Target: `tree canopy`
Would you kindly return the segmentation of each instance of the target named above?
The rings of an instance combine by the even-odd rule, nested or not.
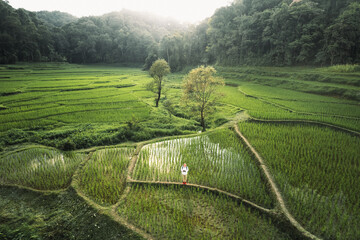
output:
[[[243,0],[236,1],[230,6],[219,9],[210,20],[209,27],[210,49],[216,57],[218,63],[226,65],[239,65],[243,64],[264,65],[295,65],[360,63],[360,58],[359,52],[351,46],[359,46],[359,38],[355,39],[360,30],[355,27],[358,22],[358,15],[359,1],[337,0],[304,0],[300,1],[264,0]],[[331,59],[337,58],[335,62]]]
[[[166,75],[170,73],[170,68],[167,62],[163,59],[158,59],[160,60],[156,60],[151,67],[149,72],[153,79],[152,83],[151,83],[149,88],[154,92],[157,94],[156,102],[156,106],[157,108],[160,100],[163,84],[163,79]]]

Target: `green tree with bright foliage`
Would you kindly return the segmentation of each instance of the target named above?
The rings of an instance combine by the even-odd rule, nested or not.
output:
[[[206,126],[205,121],[208,115],[213,111],[218,100],[221,95],[219,92],[219,87],[224,85],[224,82],[222,78],[215,76],[216,70],[212,67],[207,67],[201,66],[192,70],[191,70],[189,74],[184,78],[183,83],[183,99],[186,104],[189,108],[194,114],[200,114],[200,123],[202,127],[202,131],[206,131]]]
[[[155,99],[157,108],[161,97],[161,92],[163,87],[163,83],[164,77],[170,73],[170,68],[168,63],[163,59],[158,59],[160,60],[155,61],[151,67],[149,72],[153,79],[153,81],[148,85],[148,89],[157,94],[157,98]]]

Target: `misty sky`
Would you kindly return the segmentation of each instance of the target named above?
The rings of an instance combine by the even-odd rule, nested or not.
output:
[[[39,11],[43,10],[52,11],[58,10],[59,11],[66,12],[78,17],[93,15],[97,16],[114,11],[119,11],[124,8],[126,9],[144,12],[150,12],[162,16],[174,18],[182,22],[190,22],[194,23],[211,16],[217,8],[230,4],[233,0],[9,0],[10,5],[15,8],[23,8],[30,11]]]

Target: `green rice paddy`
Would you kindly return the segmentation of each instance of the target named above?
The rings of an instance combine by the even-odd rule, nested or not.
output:
[[[290,209],[304,226],[326,239],[332,239],[341,236],[347,239],[356,239],[360,237],[360,232],[357,227],[360,222],[359,200],[360,186],[358,182],[360,170],[359,160],[360,152],[360,141],[359,137],[321,127],[305,125],[292,125],[261,123],[240,123],[240,129],[253,145],[266,160],[289,205]]]
[[[218,67],[219,74],[225,78],[226,86],[221,89],[224,95],[214,113],[208,120],[208,132],[201,133],[197,118],[191,118],[181,105],[181,82],[185,73],[170,74],[165,83],[165,92],[159,108],[154,108],[154,95],[145,88],[151,78],[148,73],[136,68],[128,68],[116,66],[55,64],[22,64],[14,66],[0,66],[0,239],[66,237],[77,235],[78,239],[97,238],[99,233],[108,238],[132,239],[136,238],[175,239],[300,239],[300,233],[284,219],[278,202],[260,165],[232,128],[235,124],[264,159],[284,199],[289,212],[306,230],[322,239],[359,239],[360,212],[359,155],[360,108],[359,104],[360,80],[358,71],[345,71],[350,67],[336,68],[224,68]],[[189,167],[188,186],[181,186],[180,166],[185,162]],[[172,112],[167,111],[161,103],[169,99],[174,103]],[[109,226],[117,226],[118,231],[111,230],[97,220],[98,216]],[[261,122],[261,120],[278,120],[281,122]],[[48,226],[44,225],[45,219],[51,219]],[[19,220],[26,225],[18,225]],[[59,224],[66,227],[60,230]]]

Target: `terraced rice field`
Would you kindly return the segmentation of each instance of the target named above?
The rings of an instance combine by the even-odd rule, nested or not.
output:
[[[332,124],[354,130],[360,131],[360,109],[359,104],[360,80],[360,74],[357,72],[348,73],[331,71],[326,68],[287,68],[246,67],[242,68],[219,68],[219,73],[227,79],[226,95],[224,99],[225,103],[234,105],[247,110],[250,115],[255,118],[273,120],[302,120],[322,122]]]
[[[84,154],[69,153],[65,153],[52,149],[33,148],[28,150],[20,151],[10,154],[0,159],[0,184],[11,184],[29,187],[34,189],[43,190],[52,190],[63,189],[69,186],[73,175],[79,164],[84,158]]]
[[[203,190],[194,188],[185,188],[181,186],[161,186],[141,185],[135,184],[127,197],[117,210],[119,215],[123,216],[130,222],[139,226],[152,235],[155,239],[173,239],[177,238],[182,239],[291,239],[288,235],[277,228],[271,218],[265,216],[221,195],[210,194]]]
[[[239,128],[264,158],[285,197],[291,212],[295,215],[306,228],[325,239],[341,238],[356,239],[360,237],[358,226],[360,222],[359,200],[360,186],[358,182],[360,170],[359,166],[360,146],[359,137],[322,127],[299,124],[245,123],[240,123]]]
[[[1,72],[1,84],[0,97],[2,108],[0,122],[0,131],[5,131],[14,128],[43,128],[49,126],[61,126],[65,124],[82,123],[104,123],[125,122],[133,116],[138,118],[143,119],[149,116],[149,109],[145,103],[138,100],[137,94],[132,93],[142,89],[135,85],[141,79],[148,78],[146,73],[132,69],[121,69],[101,67],[87,67],[72,65],[59,66],[57,69],[37,69],[36,67],[26,66],[22,69],[18,70],[9,70]]]
[[[188,182],[201,185],[218,188],[238,195],[267,207],[273,206],[272,201],[267,192],[266,186],[261,180],[261,173],[237,137],[231,130],[226,129],[197,137],[177,139],[147,145],[142,148],[134,171],[133,178],[139,180],[173,182],[182,182],[180,168],[185,162],[189,167],[189,171]]]
[[[167,80],[166,98],[175,102],[173,114],[161,105],[158,109],[153,106],[153,95],[145,88],[151,76],[139,69],[98,66],[61,65],[55,66],[33,64],[15,68],[0,67],[0,189],[7,194],[0,195],[0,205],[11,209],[0,209],[0,238],[4,232],[13,238],[24,236],[71,236],[76,228],[72,226],[63,231],[55,227],[53,232],[44,226],[42,218],[51,219],[51,226],[75,224],[72,215],[74,211],[89,224],[75,226],[88,229],[89,233],[80,232],[79,237],[95,236],[105,228],[109,238],[121,236],[98,222],[97,217],[116,226],[129,238],[169,239],[302,239],[305,235],[312,239],[359,239],[360,212],[359,155],[360,108],[356,93],[359,89],[358,73],[336,73],[314,68],[219,68],[227,84],[223,89],[224,96],[209,122],[209,132],[199,133],[196,119],[189,119],[181,105],[181,80],[184,74],[171,74]],[[34,205],[55,208],[53,204],[43,205],[49,198],[71,208],[71,213],[60,207],[57,212],[61,219],[53,218],[49,212],[35,209]],[[189,166],[188,185],[182,186],[180,168],[184,162]],[[162,136],[187,133],[191,135],[150,140],[154,131]],[[21,197],[26,210],[20,212],[16,198],[10,192]],[[50,147],[55,143],[62,147],[78,151],[62,151]],[[247,139],[249,146],[233,128],[235,124]],[[252,149],[256,150],[265,162],[259,163]],[[16,225],[17,221],[25,222],[27,227]],[[48,146],[31,145],[34,141]],[[36,197],[29,201],[29,192]],[[9,230],[13,224],[18,230]]]

